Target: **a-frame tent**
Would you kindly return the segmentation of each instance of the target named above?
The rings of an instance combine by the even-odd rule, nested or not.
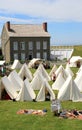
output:
[[[36,95],[33,89],[31,88],[29,83],[27,79],[25,79],[24,82],[24,100],[27,101],[31,101],[35,100],[36,96]]]
[[[0,95],[2,95],[2,92],[4,88],[5,88],[5,89],[10,97],[12,99],[16,98],[17,94],[12,83],[8,80],[7,76],[3,76],[5,77],[1,78],[1,88],[0,92],[1,94]],[[12,87],[11,88],[11,86],[12,86]],[[0,98],[1,98],[1,97],[0,96]]]
[[[79,90],[76,84],[70,75],[65,82],[62,87],[59,91],[58,96],[57,98],[62,101],[66,100],[79,101],[82,97],[82,95]]]
[[[42,74],[43,77],[48,81],[50,81],[50,77],[42,64],[40,64],[36,71],[35,70],[34,76],[38,73]]]
[[[14,69],[19,69],[23,66],[22,65],[18,59],[15,59],[11,67],[12,71]]]
[[[22,87],[21,88],[19,92],[16,91],[14,86],[16,85],[14,84],[9,80],[7,76],[4,76],[1,80],[1,86],[0,95],[2,95],[1,92],[2,94],[3,89],[5,89],[10,98],[13,100],[13,99],[17,101],[34,101],[32,100],[36,98],[36,95],[32,88],[29,86],[29,83],[27,79],[24,81],[24,86]],[[1,96],[0,97],[1,100]]]
[[[50,100],[54,100],[55,99],[55,95],[52,89],[46,79],[44,79],[44,82],[42,86],[41,87],[40,91],[39,91],[37,96],[36,101],[45,101],[46,96],[45,98],[46,89],[49,93],[50,95]]]
[[[79,67],[77,74],[76,72],[77,76],[82,70],[82,66],[81,64],[80,69]]]
[[[49,74],[50,77],[52,77],[53,71],[55,73],[57,69],[57,67],[55,63],[51,70]]]
[[[74,75],[69,65],[70,64],[67,64],[65,70],[67,74],[72,76],[73,78]]]
[[[45,78],[41,75],[43,74],[37,73],[32,80],[30,84],[30,85],[33,89],[34,90],[40,90],[41,87],[43,83],[44,79]]]
[[[82,91],[82,69],[78,74],[74,80],[76,84],[80,91],[81,93]]]
[[[27,78],[31,81],[33,77],[32,78],[32,73],[31,72],[26,64],[27,63],[24,63],[18,74],[21,78],[22,79]]]
[[[57,78],[59,74],[59,73],[63,73],[62,74],[65,79],[69,76],[68,75],[65,70],[63,66],[61,64],[56,71],[55,73]]]
[[[9,75],[8,78],[14,85],[14,87],[16,91],[20,91],[20,90],[24,85],[24,83],[22,79],[21,79],[16,71],[17,70],[13,70]]]
[[[65,78],[64,80],[62,73],[60,72],[56,80],[52,85],[52,90],[60,90],[60,89],[64,83],[65,82]]]

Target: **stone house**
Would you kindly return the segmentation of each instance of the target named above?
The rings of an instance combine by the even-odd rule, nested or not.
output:
[[[50,58],[50,35],[47,30],[47,23],[37,24],[10,24],[9,20],[8,22],[5,23],[3,27],[1,35],[1,39],[2,53],[7,64],[8,63],[11,61],[15,61],[13,60],[17,59],[21,61],[25,61],[26,59],[31,60],[33,58],[39,58],[49,60]]]

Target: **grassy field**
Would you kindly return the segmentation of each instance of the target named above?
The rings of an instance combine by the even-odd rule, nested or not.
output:
[[[71,130],[69,129],[76,130],[81,130],[82,128],[82,120],[74,119],[61,119],[58,117],[54,116],[52,112],[51,111],[51,101],[39,102],[14,102],[10,100],[9,101],[5,100],[4,101],[0,101],[0,130]],[[42,116],[38,115],[29,115],[31,114],[27,115],[28,114],[18,115],[17,112],[21,109],[34,109],[38,110],[39,109],[44,110],[42,109],[47,109],[47,111],[46,115]],[[66,109],[67,110],[71,109],[75,109],[75,108],[79,110],[82,110],[82,102],[77,102],[77,103],[69,101],[65,101],[61,102],[62,109]],[[75,74],[78,70],[78,68],[72,68],[72,70],[74,73]],[[33,69],[30,71],[33,73],[36,71]],[[50,70],[47,71],[50,72]],[[50,84],[52,84],[51,82]]]
[[[50,108],[51,103],[50,101],[42,102],[20,102],[4,101],[0,101],[0,130],[46,130],[50,129],[53,130],[71,130],[69,129],[76,130],[81,130],[82,128],[82,120],[74,119],[61,119],[58,117],[54,116],[52,112],[51,111],[51,106]],[[19,110],[21,109],[47,109],[47,111],[46,115],[42,116],[38,115],[29,115],[31,114],[27,115],[28,114],[18,115],[17,112]],[[65,101],[67,102],[61,102],[63,110],[64,109],[72,109],[76,108],[81,110],[82,108],[82,104],[81,102],[75,103],[74,103],[70,101]]]
[[[73,56],[81,56],[82,58],[82,46],[74,46],[74,49]]]

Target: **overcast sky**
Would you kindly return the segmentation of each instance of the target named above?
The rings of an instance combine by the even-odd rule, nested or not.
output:
[[[34,24],[42,24],[43,22],[47,22],[48,24],[48,32],[50,33],[51,37],[51,45],[67,45],[82,44],[82,0],[0,0],[0,33],[1,35],[2,28],[5,22],[9,21],[13,24]]]

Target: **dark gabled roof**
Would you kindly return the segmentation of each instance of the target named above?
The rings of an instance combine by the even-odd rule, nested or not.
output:
[[[36,24],[38,25],[32,24],[10,24],[10,30],[8,31],[8,35],[11,37],[50,37],[49,33],[47,32],[43,29],[43,25],[40,25]]]

